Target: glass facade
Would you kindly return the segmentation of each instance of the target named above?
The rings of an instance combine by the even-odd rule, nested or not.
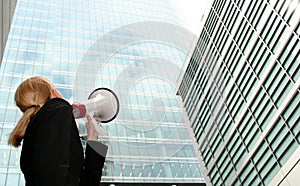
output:
[[[267,1],[253,0],[237,1],[214,0],[195,49],[177,90],[183,101],[197,139],[201,155],[205,165],[204,170],[208,175],[212,185],[271,185],[299,183],[300,179],[288,175],[299,175],[300,125],[300,59],[299,55],[300,43],[300,25],[299,21],[300,13],[300,3],[296,0],[273,0]]]
[[[70,103],[84,101],[95,88],[104,87],[112,89],[118,96],[120,103],[120,112],[116,119],[103,125],[107,132],[107,136],[101,136],[100,140],[109,146],[109,150],[103,173],[102,182],[124,182],[205,183],[200,170],[196,143],[186,115],[182,110],[181,100],[176,96],[176,88],[181,70],[186,59],[188,50],[195,37],[182,26],[182,22],[173,8],[172,1],[160,0],[148,1],[144,0],[126,1],[122,0],[100,1],[68,0],[42,0],[18,0],[0,70],[0,185],[24,185],[24,179],[19,167],[19,160],[20,150],[7,146],[8,135],[13,129],[21,114],[14,104],[13,98],[16,87],[26,78],[37,75],[43,75],[50,79],[55,86]],[[84,120],[78,120],[79,131],[84,134]]]

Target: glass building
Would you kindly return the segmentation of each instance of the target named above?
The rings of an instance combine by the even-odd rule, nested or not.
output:
[[[203,162],[203,173],[209,176],[208,182],[213,185],[298,185],[300,181],[300,117],[300,59],[299,55],[300,43],[300,4],[298,0],[272,0],[268,1],[254,0],[213,0],[196,47],[181,79],[181,83],[177,90],[178,94],[182,97],[185,108],[194,130]]]
[[[19,160],[20,150],[7,145],[8,136],[22,114],[14,104],[13,98],[16,87],[26,78],[38,75],[42,75],[50,79],[57,88],[70,103],[84,101],[95,88],[104,87],[112,89],[118,96],[120,103],[120,111],[116,119],[103,125],[108,134],[100,137],[100,141],[108,145],[109,149],[103,173],[102,182],[111,183],[129,183],[133,182],[158,183],[191,183],[204,184],[204,180],[200,171],[196,141],[186,115],[182,110],[181,100],[176,95],[176,89],[180,72],[187,57],[187,53],[195,36],[182,25],[182,21],[173,7],[172,1],[162,0],[149,1],[145,0],[128,1],[124,0],[101,0],[97,1],[71,0],[18,0],[11,26],[0,70],[0,185],[24,185],[24,179],[19,167]],[[80,132],[84,134],[84,120],[80,119],[78,125]]]

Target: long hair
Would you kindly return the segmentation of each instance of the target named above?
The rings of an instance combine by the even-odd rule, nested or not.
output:
[[[15,147],[19,147],[22,141],[25,134],[26,129],[30,121],[30,118],[34,116],[37,113],[44,103],[50,99],[52,95],[53,86],[51,82],[45,78],[40,76],[36,76],[25,80],[19,85],[15,93],[15,103],[20,109],[24,113],[20,119],[14,129],[11,133],[8,140],[8,144],[9,144]]]

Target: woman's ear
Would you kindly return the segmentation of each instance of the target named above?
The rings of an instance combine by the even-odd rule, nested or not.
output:
[[[52,89],[52,98],[63,98],[61,94],[58,90],[54,89]]]

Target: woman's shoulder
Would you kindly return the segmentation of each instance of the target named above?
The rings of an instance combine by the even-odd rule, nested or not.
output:
[[[70,103],[63,99],[59,98],[54,98],[52,99],[51,99],[44,104],[42,108],[43,109],[49,110],[50,108],[50,110],[53,109],[64,108],[62,107],[70,108],[71,110],[71,106]]]
[[[70,103],[63,99],[59,98],[53,98],[49,100],[44,104],[43,108],[44,107],[49,107],[47,108],[52,107],[61,107],[66,106],[71,107]]]
[[[63,118],[70,118],[73,116],[72,111],[71,105],[65,100],[58,98],[54,98],[49,100],[48,100],[35,115],[30,118],[30,121],[26,130],[25,136],[28,136],[29,133],[33,133],[29,131],[35,131],[40,129],[40,127],[51,126],[47,123],[51,122],[56,119]],[[55,125],[50,125],[53,126]]]
[[[59,98],[54,98],[52,99],[51,99],[44,104],[37,114],[38,115],[36,116],[41,115],[48,113],[54,112],[56,113],[61,110],[64,111],[66,111],[67,110],[72,112],[72,109],[70,103],[63,99]]]

